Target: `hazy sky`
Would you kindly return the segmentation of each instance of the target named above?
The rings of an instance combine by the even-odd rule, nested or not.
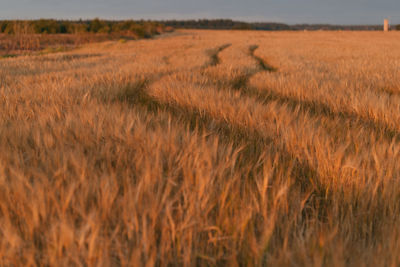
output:
[[[274,0],[163,0],[0,0],[0,19],[11,19],[58,18],[73,19],[98,17],[112,19],[124,19],[128,18],[139,19],[158,19],[221,18],[228,18],[252,21],[272,21],[288,23],[323,23],[346,24],[381,24],[384,17],[391,17],[394,23],[400,24],[400,0]]]

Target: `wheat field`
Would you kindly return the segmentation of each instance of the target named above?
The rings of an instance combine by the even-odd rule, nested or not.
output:
[[[0,60],[0,266],[400,266],[400,34],[373,32],[279,32],[183,30],[154,39],[123,42],[106,42],[86,45],[73,51],[43,55],[22,56]]]

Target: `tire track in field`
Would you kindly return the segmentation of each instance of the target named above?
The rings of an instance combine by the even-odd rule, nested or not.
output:
[[[212,81],[221,89],[225,89],[237,91],[244,95],[254,98],[263,104],[273,101],[275,101],[282,105],[287,104],[293,111],[297,110],[303,113],[307,113],[315,118],[322,116],[331,120],[339,119],[343,122],[341,130],[345,136],[350,127],[363,127],[377,134],[377,138],[382,137],[391,142],[395,138],[396,141],[400,141],[400,131],[384,122],[370,118],[366,118],[355,112],[343,110],[344,111],[337,111],[324,102],[301,99],[293,96],[289,96],[268,88],[258,89],[249,85],[249,81],[251,77],[262,71],[271,72],[276,72],[278,69],[270,65],[263,59],[255,55],[255,51],[260,46],[256,45],[251,45],[249,48],[249,55],[253,57],[257,62],[259,68],[238,76],[232,80],[226,80]]]
[[[305,205],[315,207],[318,217],[323,221],[332,199],[324,193],[328,190],[320,181],[326,180],[307,159],[302,159],[289,150],[285,144],[275,143],[281,137],[277,136],[269,136],[236,124],[228,119],[216,117],[206,110],[192,106],[187,106],[177,103],[158,99],[148,93],[148,87],[154,81],[146,80],[137,85],[128,85],[124,92],[118,100],[143,108],[156,116],[161,112],[167,112],[175,121],[183,123],[188,126],[190,130],[198,130],[217,135],[221,141],[227,144],[232,144],[235,149],[241,149],[237,166],[239,167],[249,163],[255,166],[254,170],[260,168],[257,162],[266,149],[273,149],[279,156],[279,162],[284,166],[293,161],[292,176],[303,193],[312,192]],[[261,71],[268,71],[260,65],[257,69],[241,77],[242,81],[235,84],[230,81],[231,87],[225,87],[225,90],[238,90],[245,95],[254,98],[262,103],[273,101],[287,105],[292,108],[314,116],[322,115],[328,118],[339,118],[352,124],[371,127],[378,132],[383,130],[385,135],[398,134],[391,129],[377,125],[375,121],[365,120],[357,114],[335,111],[328,105],[324,103],[299,99],[270,90],[262,91],[247,84],[252,76]],[[302,216],[306,218],[310,215],[304,210]]]
[[[400,96],[400,88],[395,87],[391,86],[387,86],[385,87],[381,87],[376,89],[375,91],[377,91],[379,93],[383,93],[389,96],[389,97],[394,96]]]
[[[257,68],[247,71],[247,73],[241,74],[236,77],[230,82],[227,83],[233,88],[231,89],[238,90],[242,90],[248,87],[249,80],[255,75],[260,72],[264,71],[269,72],[276,72],[278,69],[274,67],[269,64],[263,59],[262,58],[255,55],[255,50],[256,50],[260,47],[257,45],[250,45],[248,48],[248,55],[254,59],[257,63]]]
[[[265,60],[260,57],[255,55],[255,50],[256,50],[260,47],[257,45],[251,45],[249,48],[249,53],[251,57],[257,61],[258,65],[263,71],[272,72],[276,72],[277,70],[277,68],[273,67],[274,66],[268,64]]]
[[[295,186],[309,199],[305,202],[305,206],[312,207],[318,210],[319,218],[323,219],[328,208],[330,201],[325,197],[326,187],[320,182],[324,180],[307,159],[302,159],[289,150],[286,144],[282,143],[279,135],[268,135],[235,123],[226,119],[213,116],[213,114],[206,110],[192,106],[179,105],[179,103],[160,100],[155,96],[149,94],[149,86],[163,77],[167,75],[175,73],[177,71],[172,71],[154,74],[144,78],[138,79],[136,82],[127,84],[115,95],[111,98],[103,98],[102,100],[106,102],[111,102],[115,101],[129,104],[138,108],[142,108],[155,116],[161,112],[169,114],[174,121],[182,123],[188,126],[189,130],[194,131],[206,132],[209,135],[216,135],[224,143],[240,151],[238,157],[237,168],[253,165],[255,167],[247,174],[251,177],[262,172],[263,165],[259,162],[266,150],[272,151],[272,153],[278,157],[279,164],[291,170],[291,176],[294,180]],[[236,85],[239,89],[243,89],[242,86],[246,87],[249,79],[253,75],[264,69],[260,67],[244,77],[245,83]],[[216,49],[210,56],[213,62],[216,57],[219,60],[214,64],[220,64],[218,54],[231,45],[225,45]],[[305,209],[300,214],[304,219],[313,216]],[[203,69],[195,67],[192,71],[200,71]]]
[[[216,48],[207,50],[206,53],[210,58],[210,61],[202,68],[206,68],[211,66],[215,66],[219,64],[220,64],[220,62],[219,53],[231,46],[231,45],[232,44],[229,43],[225,44]]]
[[[326,191],[326,187],[319,182],[323,180],[318,172],[309,164],[308,160],[303,160],[288,150],[286,145],[279,142],[280,138],[274,134],[270,135],[249,128],[235,123],[228,119],[216,117],[207,110],[191,106],[182,105],[178,103],[160,100],[148,93],[149,87],[154,81],[146,79],[142,79],[135,83],[127,85],[116,100],[120,102],[144,109],[155,116],[163,112],[169,114],[174,121],[188,126],[189,130],[194,131],[206,132],[209,135],[217,135],[223,144],[232,145],[233,149],[240,150],[238,157],[237,168],[248,166],[250,164],[254,166],[249,174],[251,176],[262,171],[262,166],[259,161],[262,157],[266,150],[271,150],[275,155],[279,156],[278,161],[284,166],[291,169],[291,174],[294,179],[296,187],[300,188],[301,192],[313,197],[313,202],[307,202],[307,205],[311,205],[316,207],[326,207],[324,195]],[[321,208],[321,218],[325,211]],[[307,215],[305,210],[303,216]]]
[[[343,122],[339,124],[342,125],[341,130],[345,134],[352,127],[361,127],[370,130],[377,134],[377,138],[382,137],[392,142],[393,138],[400,142],[400,131],[384,122],[361,116],[355,112],[343,110],[344,111],[337,111],[331,108],[329,105],[319,101],[305,100],[298,99],[297,97],[292,96],[288,96],[270,89],[260,90],[256,88],[251,88],[245,91],[247,95],[252,95],[263,103],[267,103],[271,101],[276,101],[281,104],[286,104],[294,111],[296,109],[303,113],[307,113],[316,118],[323,116],[331,120],[339,119]]]
[[[392,141],[394,137],[397,141],[400,141],[400,131],[393,127],[382,121],[362,116],[355,112],[345,110],[339,111],[334,110],[330,105],[319,101],[308,100],[286,95],[275,91],[272,89],[260,89],[249,87],[244,93],[249,96],[255,97],[259,101],[265,104],[271,101],[275,101],[282,105],[287,104],[293,111],[297,110],[300,112],[310,114],[312,117],[317,118],[321,116],[331,120],[339,119],[342,123],[339,124],[342,125],[341,130],[345,136],[351,127],[357,128],[360,127],[372,131],[377,134],[377,138],[382,137],[389,141]]]
[[[343,122],[343,126],[347,122],[349,127],[364,127],[376,133],[390,141],[395,137],[398,142],[400,139],[400,131],[388,125],[384,122],[368,118],[363,117],[355,112],[343,110],[344,111],[336,111],[329,106],[329,105],[319,101],[303,100],[290,96],[288,96],[267,88],[260,90],[256,88],[250,88],[248,87],[246,91],[248,94],[259,99],[264,103],[271,101],[271,100],[276,101],[281,104],[288,104],[293,110],[300,107],[300,111],[309,113],[315,117],[321,115],[330,119],[340,118]],[[258,63],[263,70],[269,72],[277,72],[276,68],[270,65],[264,60],[262,58],[255,55],[255,51],[260,46],[254,45],[249,47],[250,54]],[[400,94],[400,92],[386,89],[382,89],[382,91],[390,95],[396,94]],[[345,125],[342,131],[346,132],[349,128]]]
[[[309,195],[323,195],[326,190],[323,185],[319,182],[323,180],[318,172],[311,166],[307,160],[301,159],[290,151],[284,143],[279,143],[280,137],[260,132],[235,123],[224,118],[218,118],[208,111],[194,106],[186,106],[157,99],[157,97],[149,94],[149,87],[155,82],[166,76],[177,72],[175,71],[170,71],[153,74],[143,78],[138,79],[136,82],[127,84],[115,95],[111,98],[103,98],[102,100],[106,102],[111,102],[116,101],[142,108],[156,116],[161,112],[169,114],[175,121],[183,123],[188,126],[191,131],[195,130],[204,131],[210,135],[216,135],[225,144],[232,145],[234,149],[240,150],[237,164],[238,168],[251,164],[255,166],[254,171],[262,171],[259,161],[266,149],[272,149],[279,157],[279,162],[285,166],[289,164],[288,168],[292,169],[292,177],[294,178],[296,185]],[[248,80],[257,73],[265,69],[258,66],[258,68],[238,78],[245,81],[243,82],[237,80],[231,85],[237,89],[242,89],[247,86]],[[219,53],[230,46],[230,43],[217,48],[209,55],[211,59],[212,64],[207,66],[215,66],[220,64]],[[318,203],[310,203],[310,205],[323,206],[324,197],[316,197],[321,201]],[[202,74],[202,68],[194,67],[191,71],[200,71]],[[249,54],[252,52],[249,47]]]
[[[237,91],[244,95],[255,99],[261,103],[266,104],[272,101],[275,101],[282,105],[286,105],[292,109],[292,111],[297,111],[308,114],[315,118],[322,116],[328,119],[333,120],[338,119],[342,121],[341,130],[345,136],[350,127],[361,127],[374,132],[377,138],[382,137],[390,142],[395,138],[396,141],[400,141],[400,131],[384,122],[361,116],[358,113],[344,110],[340,111],[335,110],[327,104],[322,102],[302,99],[293,96],[289,96],[270,89],[258,89],[248,85],[249,78],[246,76],[239,76],[233,81],[219,81],[219,88]],[[230,88],[226,86],[226,84],[230,84]]]

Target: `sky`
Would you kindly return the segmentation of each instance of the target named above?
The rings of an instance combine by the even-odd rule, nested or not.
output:
[[[173,19],[228,18],[247,21],[272,22],[279,22],[292,24],[301,23],[359,24],[382,24],[384,18],[389,17],[393,23],[400,24],[400,0],[0,0],[0,19],[29,19],[46,18],[69,19],[89,19],[97,17],[107,19]]]

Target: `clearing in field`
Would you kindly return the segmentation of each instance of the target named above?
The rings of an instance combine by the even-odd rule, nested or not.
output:
[[[340,32],[271,33],[247,31],[179,31],[160,38],[148,40],[91,44],[69,52],[0,59],[0,265],[97,266],[195,266],[347,266],[396,266],[400,264],[400,100],[400,46],[398,33]]]

